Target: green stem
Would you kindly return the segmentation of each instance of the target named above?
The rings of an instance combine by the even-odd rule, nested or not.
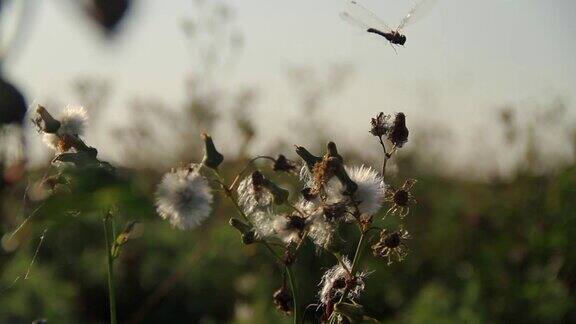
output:
[[[292,290],[293,304],[293,323],[296,324],[300,323],[299,312],[299,308],[298,295],[296,282],[295,277],[292,271],[291,267],[286,265],[285,269],[288,275],[289,282],[291,290]]]
[[[361,256],[365,238],[366,234],[362,232],[360,238],[358,242],[350,270],[352,275],[355,275],[356,270],[358,266]],[[339,303],[343,302],[347,296],[348,292],[349,294],[349,289],[347,288],[346,287],[339,301]],[[333,313],[330,318],[329,323],[335,323],[336,318]]]
[[[362,250],[366,234],[362,233],[359,240],[357,247],[352,264],[352,267],[351,272],[354,274],[358,265],[359,261],[360,257],[361,259]]]
[[[112,241],[114,237],[115,231],[114,225],[114,221],[110,213],[103,220],[107,257],[108,283],[108,287],[110,310],[110,324],[117,324],[116,302],[115,291],[114,271],[113,266],[114,260],[112,254]],[[110,220],[110,225],[112,233],[109,233],[108,226],[108,220]],[[109,235],[112,234],[112,237]]]

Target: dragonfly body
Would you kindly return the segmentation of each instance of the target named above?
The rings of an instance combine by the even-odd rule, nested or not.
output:
[[[405,26],[415,21],[418,17],[423,15],[433,4],[437,0],[417,0],[416,3],[408,13],[401,21],[397,28],[393,29],[391,28],[375,14],[370,10],[355,0],[347,0],[346,9],[340,13],[340,17],[344,20],[363,29],[364,31],[382,36],[390,43],[395,50],[394,45],[404,45],[406,41],[406,36],[401,33]]]
[[[367,32],[377,34],[387,39],[390,43],[400,45],[404,45],[406,41],[406,36],[401,34],[397,31],[384,32],[380,30],[373,28],[369,28],[368,27]]]

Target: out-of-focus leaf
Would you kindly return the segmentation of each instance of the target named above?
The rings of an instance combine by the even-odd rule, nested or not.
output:
[[[126,14],[129,9],[131,4],[131,0],[91,0],[86,5],[86,10],[89,15],[103,30],[107,36],[111,36],[116,31],[119,24],[126,16]]]
[[[16,123],[21,125],[26,114],[27,106],[24,98],[20,91],[13,85],[0,76],[0,125]]]

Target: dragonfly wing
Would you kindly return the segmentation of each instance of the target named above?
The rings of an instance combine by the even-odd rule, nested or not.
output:
[[[418,0],[405,17],[401,21],[397,29],[395,30],[400,31],[406,26],[415,22],[419,20],[427,14],[434,6],[437,0]]]
[[[346,9],[339,16],[344,20],[354,25],[362,28],[366,30],[369,28],[374,28],[379,30],[383,32],[390,32],[391,28],[371,11],[356,1],[352,0],[347,2]]]

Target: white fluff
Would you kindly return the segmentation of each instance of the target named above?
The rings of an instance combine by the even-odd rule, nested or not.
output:
[[[59,120],[61,124],[56,134],[43,134],[43,142],[50,148],[57,150],[60,136],[65,135],[69,135],[80,136],[84,135],[88,120],[88,115],[85,108],[81,106],[67,106],[62,112]]]
[[[370,216],[376,214],[380,209],[384,201],[385,195],[385,185],[383,179],[379,173],[372,168],[363,165],[361,166],[349,167],[345,165],[345,169],[349,177],[358,185],[358,189],[353,195],[353,200],[360,202],[358,207],[361,214]],[[333,177],[328,184],[330,195],[333,201],[337,201],[343,198],[341,194],[344,189],[341,183]]]
[[[319,294],[319,298],[322,304],[327,304],[334,298],[341,296],[345,289],[344,287],[336,288],[334,283],[345,281],[350,277],[349,271],[351,270],[351,263],[347,258],[343,258],[342,262],[346,267],[345,269],[340,262],[330,269],[326,271],[322,277],[320,284],[321,288]],[[352,299],[359,297],[365,286],[364,279],[367,275],[363,273],[356,273],[356,285],[349,290],[348,297]]]
[[[196,171],[191,171],[184,168],[165,174],[156,191],[156,201],[157,211],[162,218],[168,220],[174,226],[182,230],[187,230],[199,226],[210,214],[213,197],[209,186],[207,180]]]

